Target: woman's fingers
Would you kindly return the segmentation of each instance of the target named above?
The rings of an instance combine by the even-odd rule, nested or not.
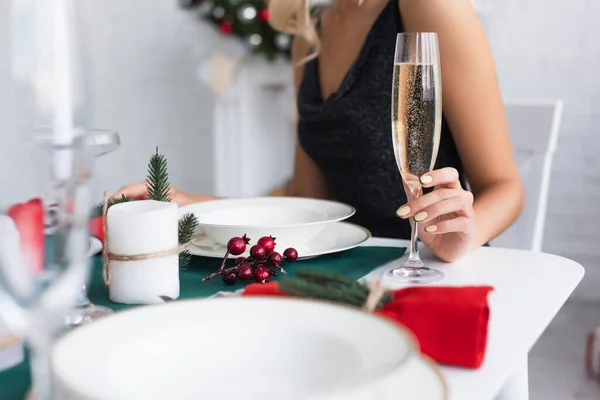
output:
[[[436,190],[423,196],[411,201],[400,207],[397,211],[397,215],[402,218],[408,218],[415,215],[420,212],[435,204],[451,198],[464,196],[468,203],[469,197],[472,205],[472,194],[463,190],[443,188],[443,189]]]
[[[174,188],[170,188],[169,193],[172,202],[178,204],[179,206],[183,206],[198,202],[213,200],[217,197],[207,195],[197,194],[191,194],[180,191]],[[148,200],[147,185],[146,181],[124,187],[117,192],[113,197],[119,197],[124,195],[134,200]]]
[[[437,203],[425,208],[421,209],[414,214],[414,220],[425,225],[431,221],[450,213],[456,213],[468,217],[472,217],[472,204],[468,196],[464,196],[455,196]]]
[[[459,175],[457,169],[450,167],[446,167],[448,168],[444,168],[432,171],[420,177],[420,181],[424,188],[437,187],[444,187],[454,189],[462,189],[459,179]]]
[[[171,201],[179,205],[180,206],[184,206],[198,202],[205,201],[207,200],[209,196],[197,195],[192,195],[188,193],[179,191],[175,191],[171,196]]]
[[[428,233],[436,235],[440,234],[457,233],[468,233],[472,226],[470,219],[467,217],[459,217],[443,221],[437,221],[434,223],[425,226],[424,230]]]
[[[127,186],[120,189],[113,197],[120,197],[123,195],[135,200],[140,200],[147,199],[148,197],[146,183],[144,180],[144,182],[140,182],[136,184]]]

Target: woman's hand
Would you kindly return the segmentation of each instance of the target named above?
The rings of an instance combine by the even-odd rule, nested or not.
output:
[[[463,189],[460,183],[457,170],[453,168],[443,168],[426,174],[421,177],[421,183],[424,188],[435,187],[432,192],[410,201],[398,209],[397,215],[404,219],[412,217],[418,223],[420,240],[440,258],[445,261],[452,262],[457,260],[470,250],[474,243],[475,231],[475,216],[473,208],[473,194]]]
[[[170,188],[169,194],[172,202],[176,203],[180,206],[188,205],[189,204],[217,199],[218,197],[200,194],[191,194],[180,191],[174,188]],[[139,183],[121,188],[113,197],[119,197],[124,195],[134,200],[144,200],[148,199],[146,183],[145,181]]]

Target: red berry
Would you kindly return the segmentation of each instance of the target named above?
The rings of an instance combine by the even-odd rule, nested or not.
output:
[[[268,268],[267,268],[263,266],[260,266],[256,268],[256,269],[254,277],[256,282],[261,283],[268,283],[270,280],[271,274]]]
[[[261,20],[264,21],[268,21],[269,19],[269,13],[268,9],[264,9],[260,11],[259,15]]]
[[[289,248],[284,251],[283,255],[286,261],[293,262],[297,260],[298,258],[298,252],[293,248]]]
[[[222,33],[226,34],[231,33],[233,27],[231,23],[227,21],[222,21],[218,26]]]
[[[255,260],[262,260],[266,257],[267,253],[264,247],[261,246],[257,244],[251,247],[250,252],[251,257]]]
[[[281,264],[283,260],[281,254],[280,254],[277,252],[272,252],[268,257],[268,262],[272,265],[277,266],[281,265]]]
[[[229,240],[227,247],[228,251],[233,255],[238,255],[242,254],[246,250],[246,246],[249,242],[249,239],[248,239],[245,234],[243,237],[235,237]]]
[[[254,272],[252,268],[247,265],[243,265],[239,267],[238,271],[238,275],[239,279],[243,281],[247,281],[252,280],[254,276]]]
[[[222,276],[223,281],[228,285],[232,285],[236,283],[238,279],[238,277],[235,272],[230,272],[223,275]]]
[[[269,254],[274,251],[276,245],[275,240],[275,238],[270,236],[268,237],[264,236],[266,237],[262,237],[258,240],[257,244],[261,246],[265,249],[267,254]]]
[[[238,257],[237,259],[236,257],[235,264],[233,264],[237,266],[247,261],[248,260],[244,257]]]

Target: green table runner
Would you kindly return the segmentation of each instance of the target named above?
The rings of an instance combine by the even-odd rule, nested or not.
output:
[[[360,247],[341,253],[318,257],[313,259],[284,264],[285,268],[289,275],[293,275],[298,268],[307,268],[322,269],[343,273],[358,279],[366,275],[374,269],[394,259],[401,257],[405,253],[406,248],[376,247]],[[231,286],[225,285],[220,277],[203,283],[202,278],[218,269],[221,261],[217,259],[194,257],[189,267],[180,272],[180,299],[207,297],[221,291],[234,291],[244,287],[246,283],[240,283]],[[17,366],[0,373],[0,400],[22,400],[30,384],[28,360],[24,362]],[[117,310],[132,307],[113,303],[108,298],[108,290],[103,283],[101,273],[101,258],[95,257],[94,262],[92,281],[89,287],[89,297],[93,303],[106,306]]]

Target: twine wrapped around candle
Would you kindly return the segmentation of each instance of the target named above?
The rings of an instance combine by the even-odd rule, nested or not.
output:
[[[105,285],[110,285],[111,277],[110,260],[119,261],[138,261],[156,258],[161,258],[179,254],[185,250],[185,245],[181,245],[171,249],[158,252],[134,255],[123,255],[110,252],[108,248],[108,232],[107,223],[108,201],[108,196],[105,190],[104,195],[102,214],[104,240],[103,241],[103,269],[102,274]]]

